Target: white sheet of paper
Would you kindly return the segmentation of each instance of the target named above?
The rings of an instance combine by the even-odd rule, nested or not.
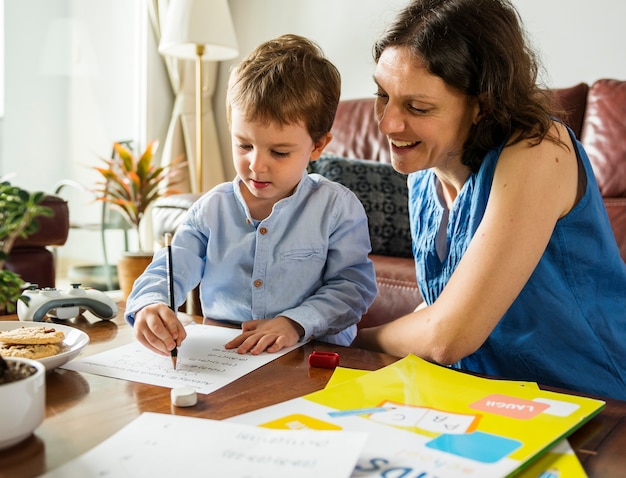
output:
[[[88,357],[76,359],[65,364],[61,368],[171,388],[182,386],[190,386],[199,393],[208,394],[247,374],[296,348],[301,344],[273,353],[263,353],[259,355],[239,354],[234,350],[226,350],[223,345],[242,332],[238,329],[207,325],[191,324],[186,327],[187,337],[178,351],[177,369],[173,370],[170,358],[155,354],[136,342]]]
[[[301,397],[226,419],[230,422],[248,425],[263,425],[271,422],[288,425],[292,429],[304,430],[314,425],[317,430],[337,426],[342,429],[339,433],[360,432],[368,436],[350,478],[374,478],[469,477],[492,478],[506,476],[511,468],[511,461],[507,458],[495,463],[478,464],[474,461],[426,447],[430,437],[377,422],[371,419],[356,415],[332,417],[329,413],[337,410]]]
[[[183,476],[187,478],[216,476],[238,478],[290,478],[349,477],[367,437],[364,433],[329,431],[291,430],[275,430],[206,419],[146,412],[108,439],[86,453],[43,476],[47,478],[74,476],[84,478],[96,477]]]

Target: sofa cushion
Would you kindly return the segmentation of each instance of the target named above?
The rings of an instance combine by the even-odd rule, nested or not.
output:
[[[333,181],[340,183],[352,190],[360,200],[363,205],[368,218],[370,235],[373,254],[403,257],[412,257],[411,240],[408,213],[408,192],[406,180],[406,176],[394,170],[391,164],[367,160],[346,158],[330,155],[323,155],[319,160],[310,163],[309,172],[317,173]]]
[[[587,96],[589,89],[589,85],[583,82],[571,87],[566,88],[552,89],[551,91],[555,105],[558,109],[562,110],[562,119],[573,131],[577,138],[581,138],[583,121],[586,109]]]
[[[626,159],[626,137],[624,126],[626,115],[626,81],[603,79],[597,81],[590,87],[584,128],[582,134],[582,142],[590,158],[600,190],[604,198],[626,198],[626,169],[624,160]]]
[[[333,139],[326,148],[325,151],[341,157],[360,158],[388,163],[392,160],[387,140],[384,134],[380,132],[374,113],[375,98],[371,97],[339,101],[334,123],[332,129]]]
[[[371,254],[370,257],[374,264],[378,289],[378,293],[373,303],[358,324],[358,328],[366,328],[380,325],[412,312],[423,300],[419,291],[414,263],[411,259]]]

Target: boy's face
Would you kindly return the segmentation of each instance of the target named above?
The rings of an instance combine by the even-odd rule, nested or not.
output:
[[[254,218],[261,219],[267,217],[276,202],[292,194],[310,160],[318,159],[322,151],[333,136],[329,133],[316,144],[311,138],[304,124],[279,125],[275,122],[265,123],[246,120],[241,110],[233,107],[231,111],[231,134],[234,166],[244,185],[242,193]]]

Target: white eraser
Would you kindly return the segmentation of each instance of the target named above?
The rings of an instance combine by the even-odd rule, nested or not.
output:
[[[180,407],[188,407],[196,405],[197,401],[197,395],[194,389],[184,386],[171,389],[171,401],[173,405]]]

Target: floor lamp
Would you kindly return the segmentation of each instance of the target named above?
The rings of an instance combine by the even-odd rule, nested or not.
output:
[[[167,10],[165,23],[159,46],[159,52],[164,55],[184,59],[195,59],[196,105],[195,111],[196,117],[196,184],[197,192],[203,192],[202,169],[203,150],[202,145],[202,61],[219,61],[233,58],[238,55],[238,50],[236,37],[227,0],[171,0]]]

